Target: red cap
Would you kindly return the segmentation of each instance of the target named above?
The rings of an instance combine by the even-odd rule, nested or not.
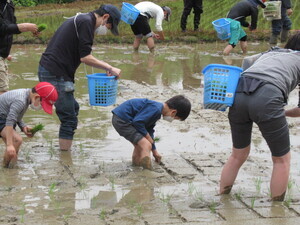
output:
[[[36,92],[40,95],[41,99],[41,105],[44,111],[49,114],[52,114],[53,105],[56,101],[58,98],[58,94],[55,88],[51,83],[45,82],[39,82],[35,87]]]

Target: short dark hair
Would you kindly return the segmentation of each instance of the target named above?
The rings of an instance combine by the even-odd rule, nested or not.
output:
[[[101,5],[98,9],[93,11],[93,12],[97,14],[101,17],[105,14],[110,14],[105,10],[104,9],[104,5]]]
[[[300,49],[300,33],[298,30],[298,32],[290,37],[287,42],[284,48],[286,49],[290,49],[299,51]]]
[[[176,116],[180,118],[180,120],[184,121],[189,115],[191,110],[191,105],[190,101],[184,96],[182,95],[178,95],[171,98],[165,102],[168,106],[170,109],[174,109],[177,110]]]

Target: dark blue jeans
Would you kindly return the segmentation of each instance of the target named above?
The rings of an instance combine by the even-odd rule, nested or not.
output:
[[[74,90],[70,91],[70,90],[66,91],[66,83],[63,78],[64,77],[54,75],[41,66],[39,66],[38,75],[40,82],[48,82],[55,86],[57,90],[58,94],[58,99],[55,104],[56,112],[58,116],[61,123],[59,133],[59,138],[72,140],[76,129],[77,129],[78,119],[77,117],[79,112],[79,106],[78,102],[74,99]]]
[[[279,35],[280,34],[282,30],[290,30],[292,25],[292,23],[290,19],[286,14],[282,14],[282,18],[279,20],[272,20],[272,34],[277,35]]]

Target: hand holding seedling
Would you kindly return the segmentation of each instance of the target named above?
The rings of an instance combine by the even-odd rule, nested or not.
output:
[[[26,136],[31,138],[32,137],[33,137],[32,131],[31,133],[32,128],[31,128],[27,126],[26,127],[22,127],[24,128],[22,129]]]
[[[40,123],[40,124],[37,125],[31,129],[30,130],[31,135],[32,134],[33,137],[35,133],[44,129],[44,125]]]

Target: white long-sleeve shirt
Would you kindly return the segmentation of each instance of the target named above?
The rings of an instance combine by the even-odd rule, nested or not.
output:
[[[156,22],[155,26],[157,31],[163,31],[162,24],[162,23],[164,19],[164,12],[161,6],[158,5],[152,2],[147,1],[143,1],[135,5],[135,7],[139,10],[141,15],[146,16],[151,18],[155,18]]]

